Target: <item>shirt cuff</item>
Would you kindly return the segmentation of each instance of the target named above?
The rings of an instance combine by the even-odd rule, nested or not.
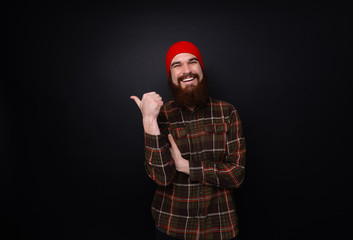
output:
[[[149,148],[159,149],[162,148],[166,147],[167,143],[167,139],[165,135],[164,134],[158,135],[152,135],[145,132],[144,134],[145,136],[145,146]]]
[[[195,160],[193,161],[189,161],[190,181],[195,181],[203,183],[205,182],[203,168],[203,163],[204,162]]]

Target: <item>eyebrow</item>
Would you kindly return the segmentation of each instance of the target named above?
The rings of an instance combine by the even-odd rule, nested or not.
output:
[[[200,61],[195,57],[188,60],[190,61],[188,62],[192,61],[197,60],[195,61]]]
[[[182,62],[178,61],[177,62],[173,62],[171,65],[171,67],[172,67],[177,64],[180,64]],[[192,57],[194,58],[190,58],[188,61],[190,62],[195,60],[198,61],[199,61],[196,57]]]

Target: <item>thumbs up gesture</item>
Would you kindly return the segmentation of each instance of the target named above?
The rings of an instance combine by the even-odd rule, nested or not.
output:
[[[134,100],[141,111],[143,117],[152,118],[157,118],[163,103],[161,96],[155,92],[150,92],[144,94],[141,100],[136,96],[132,96],[129,98]]]
[[[159,114],[160,110],[160,109],[163,105],[163,102],[161,96],[155,92],[150,92],[144,94],[141,100],[136,96],[131,96],[130,99],[133,99],[141,111],[143,118],[144,129],[146,133],[158,135],[160,134],[159,128],[157,122],[157,118]]]

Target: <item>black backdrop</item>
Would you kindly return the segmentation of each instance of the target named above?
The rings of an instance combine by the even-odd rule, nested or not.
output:
[[[142,96],[143,92],[156,91],[167,101],[171,99],[167,84],[164,61],[167,48],[176,41],[187,40],[196,44],[202,53],[211,88],[211,96],[227,101],[235,105],[239,112],[247,141],[247,158],[245,182],[235,193],[240,223],[240,239],[347,239],[352,236],[352,219],[350,191],[352,171],[348,140],[351,136],[349,117],[351,109],[348,103],[351,65],[348,61],[352,51],[350,44],[350,12],[346,6],[325,4],[271,3],[256,4],[243,1],[231,4],[220,1],[216,3],[198,3],[176,2],[160,4],[148,3],[140,4],[131,2],[125,4],[37,4],[32,2],[24,5],[15,2],[7,9],[8,17],[8,77],[2,81],[1,129],[2,133],[2,200],[3,231],[9,238],[34,239],[153,239],[154,226],[149,211],[155,185],[144,172],[143,133],[140,112],[129,95]]]

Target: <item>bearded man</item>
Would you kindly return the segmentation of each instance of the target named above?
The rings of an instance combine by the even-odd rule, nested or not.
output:
[[[208,83],[204,70],[204,66],[200,52],[194,44],[183,40],[172,45],[166,54],[166,66],[169,84],[174,100],[164,104],[160,95],[155,92],[151,92],[144,94],[141,100],[135,96],[131,96],[142,112],[145,141],[145,166],[148,176],[156,183],[157,187],[151,208],[152,215],[156,225],[156,239],[235,239],[238,233],[238,222],[233,199],[232,189],[239,187],[244,180],[245,160],[245,140],[242,134],[241,122],[237,111],[234,106],[224,101],[213,99],[208,96]]]

